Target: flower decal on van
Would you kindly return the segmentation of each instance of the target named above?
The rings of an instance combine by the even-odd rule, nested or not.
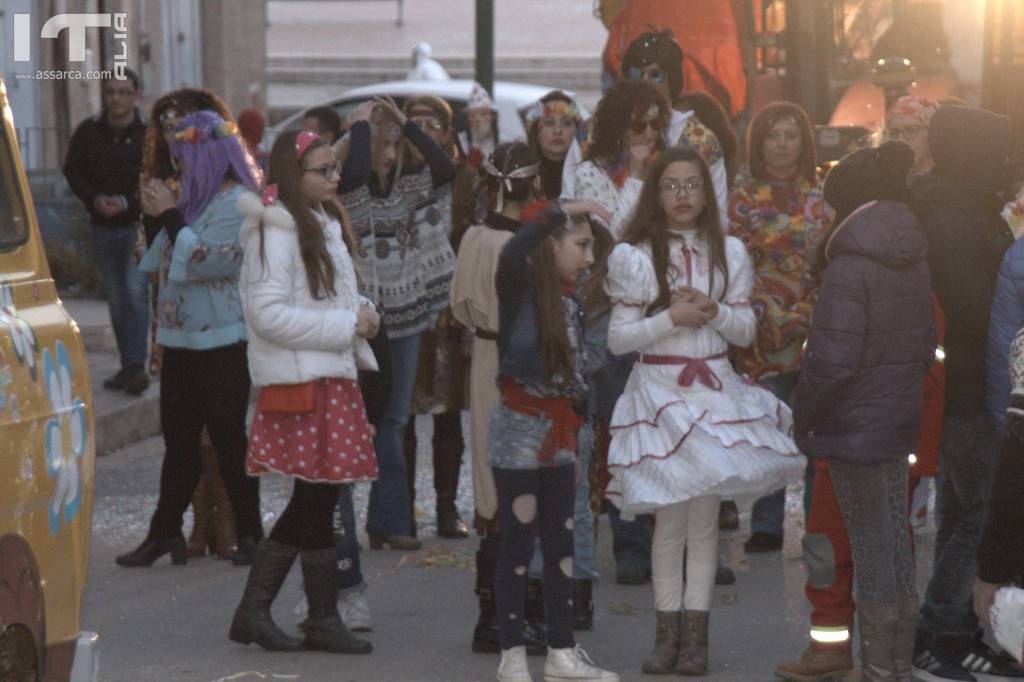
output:
[[[78,512],[81,501],[79,462],[85,451],[88,437],[87,417],[84,402],[78,397],[72,397],[72,369],[69,355],[63,343],[57,340],[53,356],[48,348],[44,350],[42,362],[48,399],[54,415],[46,422],[45,435],[46,466],[48,476],[56,481],[55,491],[49,506],[50,533],[57,534],[63,517],[63,523],[69,524]]]
[[[8,327],[16,357],[21,365],[27,367],[33,380],[37,378],[37,368],[35,355],[39,350],[39,341],[32,327],[20,317],[13,299],[13,290],[11,286],[6,284],[0,284],[0,327]]]

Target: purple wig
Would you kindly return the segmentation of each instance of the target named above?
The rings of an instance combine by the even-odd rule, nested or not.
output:
[[[182,161],[184,167],[181,180],[181,193],[177,206],[187,224],[192,224],[205,209],[224,181],[232,179],[251,191],[258,193],[263,177],[240,136],[234,123],[227,122],[216,113],[209,111],[201,111],[187,115],[176,129],[170,152],[172,156]]]

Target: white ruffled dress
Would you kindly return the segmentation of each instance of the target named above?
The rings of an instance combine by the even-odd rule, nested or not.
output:
[[[792,416],[790,409],[770,392],[737,376],[726,357],[729,344],[748,347],[755,338],[755,317],[748,300],[753,282],[753,268],[741,240],[726,236],[726,254],[730,278],[723,298],[724,275],[715,270],[713,297],[719,304],[719,314],[701,329],[673,325],[667,310],[647,317],[647,307],[657,299],[658,289],[649,243],[617,245],[610,256],[605,289],[613,303],[607,346],[614,354],[641,352],[613,414],[608,462],[612,478],[606,494],[628,517],[700,496],[715,495],[746,502],[801,478],[806,461],[791,438]],[[668,282],[671,289],[689,285],[707,293],[709,282],[709,244],[693,231],[681,232],[671,241]]]

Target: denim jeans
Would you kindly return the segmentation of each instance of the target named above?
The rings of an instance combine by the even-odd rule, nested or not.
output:
[[[597,579],[599,575],[594,564],[595,546],[594,519],[590,503],[591,490],[589,477],[591,464],[596,445],[596,438],[591,424],[587,423],[580,429],[577,468],[578,482],[576,486],[573,517],[574,521],[573,543],[574,547],[574,561],[573,578],[578,579]]]
[[[943,633],[968,638],[975,634],[979,623],[971,605],[973,583],[977,572],[976,555],[989,503],[998,454],[994,426],[987,412],[959,414],[947,412],[944,418],[939,455],[939,473],[937,480],[936,515],[938,522],[932,578],[929,583],[921,612],[920,629],[932,633]]]
[[[760,532],[782,537],[785,515],[785,506],[786,490],[783,488],[757,499],[752,507],[751,524],[751,532]],[[798,371],[761,378],[760,384],[789,406],[790,399],[799,377]],[[810,508],[810,496],[812,488],[814,469],[809,455],[805,475],[804,507],[805,515]]]
[[[632,521],[623,521],[617,507],[610,503],[605,505],[613,535],[613,552],[618,572],[650,573],[652,532],[651,527],[653,514],[640,514]],[[593,389],[594,415],[605,423],[610,423],[616,402],[621,395],[637,358],[637,354],[628,354],[621,356],[612,356],[602,369],[597,373],[593,381]]]
[[[360,548],[356,534],[355,517],[352,498],[353,488],[352,484],[340,485],[334,521],[334,532],[337,563],[337,582],[340,596],[365,590],[366,584],[361,570],[360,557]]]
[[[147,356],[149,323],[149,295],[150,283],[147,275],[139,270],[133,256],[137,238],[137,229],[135,225],[116,227],[92,225],[93,259],[102,277],[108,300],[109,312],[119,351],[122,368],[144,368]]]
[[[391,390],[380,421],[379,430],[374,442],[378,462],[379,478],[372,484],[369,501],[366,532],[378,535],[408,535],[411,527],[411,511],[409,501],[407,476],[404,452],[404,434],[409,421],[412,398],[416,378],[421,334],[398,339],[389,339],[389,353],[391,365]]]

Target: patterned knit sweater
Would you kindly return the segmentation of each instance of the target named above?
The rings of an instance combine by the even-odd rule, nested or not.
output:
[[[382,311],[385,327],[390,340],[416,335],[433,327],[438,314],[448,306],[450,282],[455,267],[455,257],[449,242],[450,224],[450,184],[434,189],[430,169],[424,168],[421,172],[400,175],[386,197],[373,196],[367,184],[341,196],[348,210],[359,241],[358,251],[363,283],[363,294],[375,302]]]

